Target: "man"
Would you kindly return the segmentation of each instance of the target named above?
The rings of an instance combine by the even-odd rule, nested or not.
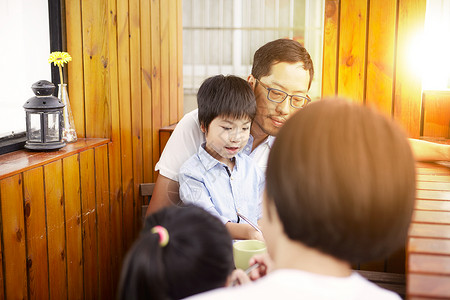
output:
[[[252,157],[264,173],[267,166],[267,158],[275,136],[286,120],[294,113],[309,103],[308,91],[311,85],[314,73],[313,64],[309,54],[304,47],[295,41],[287,39],[278,39],[264,45],[255,52],[252,73],[247,79],[255,94],[257,105],[257,114],[250,130],[251,137],[247,148],[243,151]],[[197,109],[183,116],[172,134],[155,168],[159,173],[153,195],[146,214],[148,214],[170,204],[179,202],[178,189],[178,174],[180,166],[191,156],[196,152],[198,148],[205,140],[198,121]],[[417,160],[450,160],[450,146],[434,144],[416,140],[412,140],[411,144]]]

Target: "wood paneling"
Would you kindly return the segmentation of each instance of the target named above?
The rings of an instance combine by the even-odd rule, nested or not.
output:
[[[395,60],[395,46],[396,28],[397,6],[397,0],[388,0],[384,1],[370,1],[367,56],[366,103],[376,106],[382,112],[388,116],[392,115],[393,84]]]
[[[423,91],[423,124],[422,131],[421,135],[429,137],[441,137],[445,138],[450,139],[450,91]]]
[[[322,97],[333,96],[337,93],[337,66],[338,48],[339,26],[339,12],[340,0],[325,0],[325,6],[324,39],[323,43],[326,45],[323,49],[323,59],[322,82]]]
[[[18,174],[4,179],[0,181],[1,208],[2,222],[3,246],[3,256],[5,284],[5,299],[28,299],[27,269],[26,246],[25,228],[24,224],[23,197],[22,187],[23,183],[23,174]]]
[[[354,0],[341,1],[340,7],[339,34],[338,87],[338,94],[342,96],[347,97],[355,101],[362,102],[364,101],[366,62],[366,39],[367,19],[368,1]]]
[[[336,94],[375,107],[386,115],[391,116],[406,130],[410,137],[419,137],[420,133],[421,111],[421,82],[418,74],[413,67],[415,63],[411,57],[411,49],[414,49],[414,38],[423,28],[425,17],[425,0],[399,0],[377,1],[342,0],[338,1],[326,0],[325,11],[322,86],[322,95],[327,96]],[[338,49],[338,55],[336,60],[336,49]]]
[[[66,256],[66,244],[65,225],[64,204],[62,160],[57,161],[44,166],[44,179],[47,219],[48,252],[49,276],[49,285],[51,286],[50,295],[52,299],[67,299]]]
[[[413,69],[414,62],[411,56],[411,49],[415,47],[414,40],[417,35],[423,31],[425,18],[426,0],[399,0],[398,12],[397,35],[395,88],[394,117],[407,131],[411,137],[420,137],[421,103],[421,91],[422,93],[421,75]]]
[[[24,212],[26,228],[27,260],[30,299],[45,299],[49,298],[49,270],[52,266],[48,264],[47,247],[46,208],[46,199],[44,189],[44,176],[42,167],[38,167],[23,173],[24,199]]]

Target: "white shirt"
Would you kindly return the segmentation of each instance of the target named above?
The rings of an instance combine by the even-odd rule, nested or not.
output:
[[[159,171],[160,174],[168,178],[178,182],[178,175],[182,164],[192,156],[197,153],[199,146],[205,142],[205,137],[200,128],[200,124],[198,118],[198,109],[195,109],[184,116],[179,122],[170,137],[157,164],[155,166],[155,171]],[[249,155],[256,163],[264,174],[267,167],[267,161],[270,149],[272,146],[275,138],[273,136],[269,136],[268,138],[250,153],[251,149],[244,149],[243,152]],[[249,145],[252,145],[253,138],[251,136]]]
[[[291,269],[283,269],[277,270],[254,282],[235,287],[221,288],[189,297],[188,299],[198,300],[205,299],[212,299],[216,300],[225,299],[299,299],[306,299],[323,300],[327,299],[340,300],[397,300],[401,299],[398,295],[393,292],[383,289],[367,280],[354,271],[349,277],[339,277],[327,276]]]

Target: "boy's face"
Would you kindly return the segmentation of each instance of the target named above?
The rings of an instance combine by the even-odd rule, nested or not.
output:
[[[276,103],[267,99],[267,95],[268,91],[260,84],[256,84],[256,80],[250,75],[249,80],[254,88],[257,105],[257,111],[252,130],[252,134],[256,129],[256,133],[263,133],[269,135],[275,136],[288,118],[299,109],[290,105],[291,97],[287,97],[282,103]],[[281,62],[273,65],[270,74],[259,79],[263,84],[270,88],[278,89],[283,91],[290,95],[305,95],[308,91],[309,81],[310,77],[309,72],[303,68],[303,62],[291,63]]]
[[[202,130],[205,134],[206,142],[206,151],[212,156],[221,162],[225,163],[235,156],[248,142],[251,122],[249,118],[234,119],[229,117],[217,116],[210,124],[207,131],[202,124]]]

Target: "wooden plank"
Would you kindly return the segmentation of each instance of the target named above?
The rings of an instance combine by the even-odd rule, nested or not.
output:
[[[415,210],[413,214],[412,222],[423,223],[442,224],[446,224],[450,225],[450,212],[438,211],[427,211]]]
[[[160,40],[159,44],[157,44],[160,48],[160,73],[161,91],[160,95],[161,107],[161,126],[166,126],[170,124],[170,95],[171,91],[170,84],[171,86],[170,77],[170,60],[171,58],[169,30],[171,16],[169,10],[169,0],[164,1],[159,1],[160,13],[159,19],[160,23]]]
[[[415,209],[418,210],[427,210],[442,211],[446,211],[450,212],[450,201],[442,201],[436,200],[438,201],[428,200],[416,200],[415,205]]]
[[[161,155],[164,149],[164,148],[168,141],[175,127],[174,125],[172,130],[163,130],[163,128],[167,128],[169,127],[164,127],[160,129],[159,134],[159,141],[160,147],[159,151],[160,155]]]
[[[418,296],[427,297],[426,299],[433,297],[448,299],[450,298],[450,277],[448,276],[427,275],[423,274],[412,274],[414,273],[408,275],[407,280],[407,291],[408,299],[413,296]]]
[[[450,275],[450,256],[437,255],[421,254],[414,253],[409,255],[408,263],[409,273],[426,273],[442,275]]]
[[[151,46],[151,38],[150,5],[150,1],[141,0],[140,6],[141,28],[145,28],[148,30],[141,30],[141,68],[142,76],[141,74],[142,98],[142,112],[141,116],[142,120],[142,139],[143,149],[142,158],[143,166],[152,166],[152,167],[143,167],[143,182],[151,182],[153,178],[153,138],[152,126],[153,122],[152,111],[152,71],[153,73],[152,65]]]
[[[338,94],[358,102],[364,102],[365,90],[365,76],[366,70],[365,66],[366,56],[366,38],[367,17],[368,1],[356,0],[341,1],[340,11],[339,50],[339,67]]]
[[[450,182],[429,182],[417,181],[416,184],[418,190],[443,190],[450,191]]]
[[[98,252],[96,226],[97,222],[95,179],[95,173],[94,150],[91,149],[84,152],[80,153],[81,203],[82,215],[83,250],[84,260],[84,277],[84,295],[85,299],[98,299]]]
[[[442,182],[446,182],[444,183],[450,182],[450,176],[446,175],[423,175],[419,174],[416,176],[417,180],[423,181]]]
[[[0,156],[0,179],[12,176],[18,174],[36,167],[38,167],[74,154],[99,145],[105,144],[109,141],[105,139],[94,138],[92,139],[78,139],[77,142],[68,144],[58,151],[41,152],[25,150],[14,151]]]
[[[390,118],[392,111],[394,74],[396,26],[397,4],[397,0],[386,0],[384,1],[370,1],[367,55],[367,64],[366,103],[374,106]]]
[[[4,270],[3,251],[3,245],[1,237],[0,240],[0,299],[5,299],[5,294],[4,277],[4,273],[3,268]],[[0,207],[0,225],[2,221],[1,220],[2,216],[1,211],[1,204]],[[0,190],[0,201],[2,196],[1,193],[1,188]]]
[[[422,133],[421,135],[432,137],[444,137],[448,139],[450,138],[450,91],[423,91],[423,101],[424,119]]]
[[[108,52],[108,16],[109,12],[107,4],[107,0],[101,0],[97,1],[82,1],[82,24],[84,76],[85,114],[85,121],[86,137],[100,137],[109,138],[111,134],[111,116],[109,95],[107,94],[108,88],[106,83],[105,74],[107,67],[110,62]]]
[[[416,48],[412,43],[414,37],[423,29],[424,25],[426,5],[426,0],[398,0],[398,20],[397,41],[395,86],[394,117],[405,129],[409,134],[410,137],[416,137],[420,136],[421,102],[422,88],[421,79],[421,75],[410,67],[417,62],[411,60],[411,49]]]
[[[442,191],[424,190],[417,190],[416,197],[418,199],[423,199],[442,200],[450,200],[450,191]]]
[[[410,227],[408,237],[414,237],[437,238],[441,238],[450,239],[450,225],[435,224],[413,223],[412,223]]]
[[[161,47],[160,41],[161,37],[159,7],[159,1],[152,0],[150,5],[151,35],[151,56],[152,78],[151,82],[152,92],[152,106],[151,110],[152,120],[152,147],[153,145],[152,153],[152,171],[159,158],[158,130],[162,125],[162,119],[161,115],[162,107],[161,94],[165,92],[161,90]],[[154,170],[151,179],[143,177],[146,182],[154,182],[157,175]]]
[[[132,129],[130,98],[130,66],[129,62],[130,58],[129,37],[128,1],[118,1],[117,6],[118,56],[119,101],[121,156],[122,174],[123,210],[123,237],[124,249],[128,249],[132,242],[134,237],[134,211],[133,166],[133,155]]]
[[[110,12],[108,20],[108,49],[110,60],[108,67],[108,83],[107,87],[111,105],[111,142],[108,147],[109,152],[110,188],[110,213],[111,231],[115,233],[111,236],[112,276],[112,287],[117,286],[119,278],[120,266],[123,255],[122,230],[122,200],[121,179],[120,126],[119,102],[118,87],[117,52],[117,17],[116,0],[108,0],[108,11]]]
[[[410,238],[409,241],[408,250],[409,254],[414,253],[437,254],[442,255],[450,255],[450,240],[438,239],[416,238]]]
[[[45,194],[46,204],[48,241],[49,283],[51,288],[49,296],[53,299],[67,299],[66,253],[64,203],[62,161],[60,160],[44,166],[45,184]]]
[[[182,49],[182,44],[178,45],[177,42],[177,0],[171,0],[167,1],[163,1],[168,3],[167,11],[168,33],[169,57],[169,115],[168,124],[172,124],[178,122],[178,56],[177,58],[178,50],[177,50],[180,46]]]
[[[22,187],[23,183],[22,175],[18,174],[4,179],[0,181],[0,185],[3,238],[3,255],[5,286],[5,299],[28,299],[27,286],[27,272],[25,236],[24,224],[23,195]]]
[[[77,154],[63,159],[63,174],[64,196],[65,209],[66,231],[67,263],[67,275],[68,287],[67,292],[69,300],[78,299],[83,299],[84,292],[83,291],[83,255],[82,238],[81,215],[81,197],[80,182],[79,159],[79,155]]]
[[[337,74],[338,68],[337,64],[338,52],[339,18],[339,14],[340,0],[325,0],[325,15],[324,24],[323,57],[322,84],[322,97],[333,96],[337,93]]]
[[[28,284],[29,293],[30,299],[49,299],[49,265],[47,253],[47,239],[46,216],[46,200],[44,190],[44,181],[43,168],[39,167],[30,170],[23,173],[24,206],[25,220],[27,236],[26,240],[27,248]]]
[[[99,262],[99,273],[100,299],[113,299],[115,294],[116,287],[111,285],[112,274],[111,271],[111,246],[110,241],[111,235],[109,217],[109,185],[108,162],[108,150],[106,144],[95,149],[95,156],[96,192],[97,206],[98,228],[98,240]]]
[[[183,46],[182,48],[183,42],[183,29],[182,14],[183,16],[182,8],[182,4],[183,0],[177,0],[176,6],[177,14],[176,18],[177,22],[177,80],[178,104],[178,110],[177,123],[181,119],[184,114],[183,111],[183,101],[184,96],[183,83]]]
[[[131,93],[132,141],[133,182],[134,202],[138,201],[139,197],[139,185],[142,181],[143,173],[142,132],[142,104],[141,81],[141,62],[140,58],[141,54],[140,33],[140,0],[130,0],[129,4],[130,24],[130,77]],[[134,205],[134,232],[136,233],[141,226],[140,209],[140,205]]]
[[[82,25],[81,6],[81,1],[67,1],[65,4],[66,27],[67,51],[72,57],[72,61],[66,66],[68,73],[68,81],[67,79],[70,103],[73,115],[78,138],[85,137],[85,121],[84,98],[84,84],[83,61]]]

